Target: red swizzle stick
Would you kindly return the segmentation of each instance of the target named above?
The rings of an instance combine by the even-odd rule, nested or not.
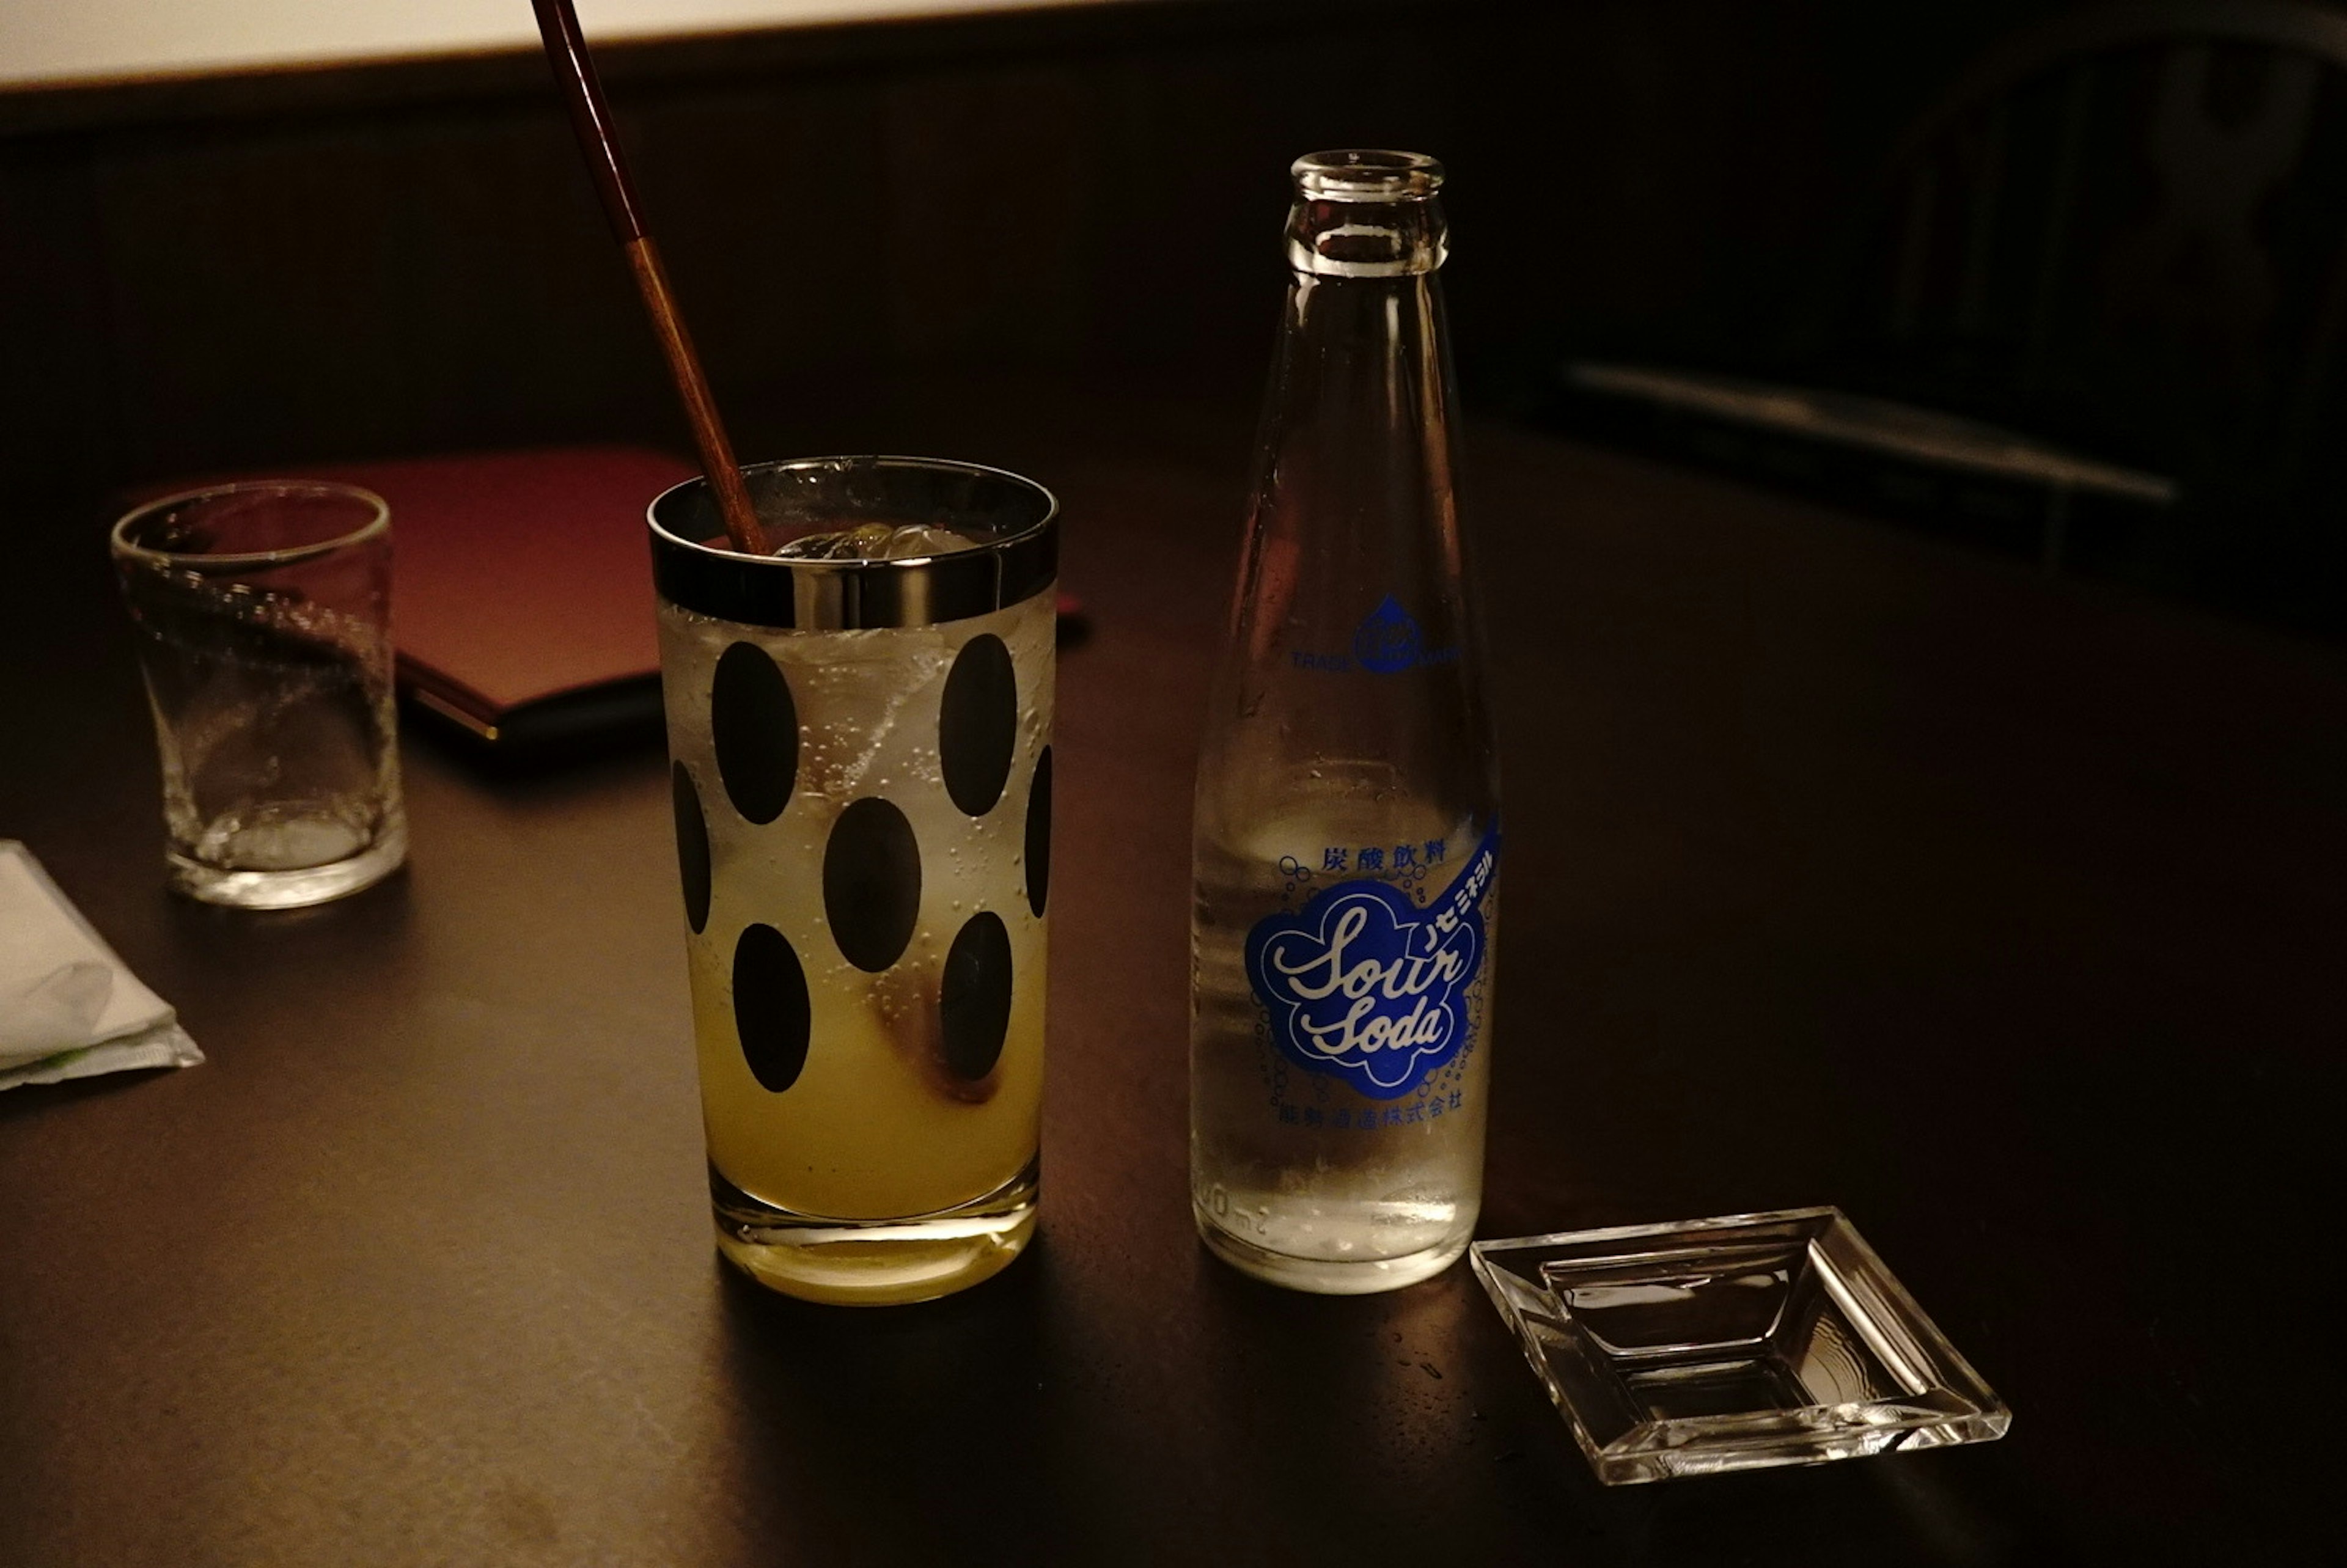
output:
[[[569,111],[575,133],[615,235],[630,264],[641,296],[688,416],[704,471],[735,550],[764,556],[769,549],[708,385],[651,238],[641,216],[596,73],[570,0],[532,0],[544,45]]]

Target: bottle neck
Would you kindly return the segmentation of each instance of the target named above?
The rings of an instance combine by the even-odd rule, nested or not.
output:
[[[1390,595],[1452,646],[1461,565],[1453,497],[1451,413],[1440,278],[1430,271],[1368,276],[1294,273],[1261,432],[1251,523],[1251,575],[1242,582],[1235,620],[1250,660],[1270,659],[1274,645],[1308,628],[1331,646],[1344,642],[1362,616]]]
[[[1261,432],[1252,528],[1264,577],[1254,637],[1276,638],[1298,620],[1348,627],[1389,594],[1410,600],[1413,614],[1448,620],[1460,570],[1452,487],[1452,414],[1440,275],[1447,232],[1438,200],[1441,167],[1419,154],[1355,151],[1308,155],[1294,166],[1296,200],[1290,215],[1291,287]]]
[[[1294,272],[1264,429],[1267,456],[1335,469],[1327,481],[1390,492],[1393,467],[1433,466],[1429,482],[1446,487],[1450,418],[1446,332],[1439,278],[1431,271],[1362,276]],[[1392,498],[1406,512],[1412,508],[1398,493]]]

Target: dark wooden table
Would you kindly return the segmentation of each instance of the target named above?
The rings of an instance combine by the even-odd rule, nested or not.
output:
[[[866,1312],[805,1308],[730,1278],[711,1254],[662,762],[636,754],[532,780],[487,779],[415,734],[406,745],[413,871],[346,904],[264,917],[193,907],[163,894],[151,740],[101,551],[80,517],[9,517],[15,569],[0,568],[0,833],[22,837],[211,1055],[200,1069],[0,1095],[0,1563],[77,1564],[1125,1562],[1947,1563],[2257,1560],[2327,1512],[2318,1431],[2342,1408],[2330,1314],[2314,1296],[2347,1022],[2347,658],[1704,478],[1517,433],[1481,432],[1471,466],[1501,716],[1511,842],[1485,1235],[1839,1203],[2017,1412],[2009,1440],[1981,1448],[1612,1491],[1597,1487],[1465,1268],[1399,1295],[1340,1301],[1277,1293],[1212,1263],[1191,1235],[1184,1184],[1187,802],[1194,740],[1235,540],[1245,421],[1101,400],[1001,397],[894,411],[894,446],[956,449],[1035,471],[1068,505],[1067,576],[1098,628],[1062,661],[1045,1223],[1038,1247],[997,1282],[940,1305]],[[843,425],[789,444],[753,427],[745,450],[864,442]]]

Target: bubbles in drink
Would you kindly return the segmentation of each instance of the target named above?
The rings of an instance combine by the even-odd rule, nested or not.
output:
[[[932,626],[803,632],[718,620],[663,602],[660,613],[671,755],[705,809],[711,885],[703,929],[687,935],[710,1151],[723,1178],[751,1196],[784,1211],[847,1219],[926,1214],[978,1199],[1018,1177],[1035,1150],[1040,1107],[1047,925],[1020,859],[1049,826],[1032,807],[1052,713],[1053,597],[1047,590],[1006,610]],[[794,786],[783,809],[764,823],[745,818],[718,783],[723,760],[738,748],[783,754],[786,746],[746,746],[711,700],[721,664],[746,644],[786,680],[797,733]],[[746,1061],[736,1009],[736,945],[746,928],[774,928],[804,964],[811,1027],[803,1067],[784,1092],[760,1081]],[[866,559],[876,548],[936,553],[938,530],[891,528],[886,540],[850,530],[784,548],[804,559]],[[969,673],[982,666],[1010,683],[1006,693]]]

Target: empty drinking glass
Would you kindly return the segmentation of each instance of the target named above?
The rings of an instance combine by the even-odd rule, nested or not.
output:
[[[349,894],[379,881],[404,863],[407,844],[396,753],[389,615],[391,549],[388,507],[379,497],[354,487],[306,480],[231,484],[155,500],[126,515],[111,531],[111,551],[135,626],[159,746],[171,886],[199,900],[252,908],[304,907]]]

